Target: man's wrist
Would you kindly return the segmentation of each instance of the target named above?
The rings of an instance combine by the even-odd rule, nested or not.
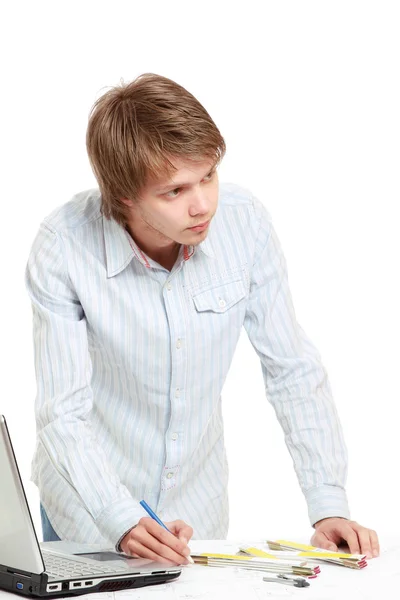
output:
[[[120,541],[133,526],[138,524],[140,520],[145,514],[144,510],[136,500],[129,496],[120,498],[104,508],[100,515],[96,518],[95,522],[99,530],[105,538],[109,540],[115,549]]]
[[[345,517],[334,515],[336,516],[331,516],[323,518],[319,520],[312,525],[313,528],[316,528],[316,526],[324,521],[329,520],[327,519],[337,518],[345,520],[350,520]]]
[[[120,538],[115,546],[116,551],[120,553],[124,552],[123,551],[120,544],[126,535],[133,529],[138,525],[134,525],[134,526],[128,529]]]

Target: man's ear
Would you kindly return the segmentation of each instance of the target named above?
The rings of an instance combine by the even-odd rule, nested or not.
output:
[[[133,205],[133,202],[130,200],[126,198],[121,198],[121,201],[126,205],[130,207],[134,206]]]

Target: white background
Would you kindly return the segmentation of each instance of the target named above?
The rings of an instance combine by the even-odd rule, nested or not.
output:
[[[399,528],[399,346],[400,320],[398,207],[399,193],[400,88],[399,83],[400,30],[399,3],[381,1],[207,2],[119,2],[115,1],[15,2],[1,5],[1,235],[1,384],[0,409],[7,417],[36,524],[39,524],[38,495],[28,476],[35,439],[33,412],[35,390],[30,307],[24,287],[24,270],[30,247],[42,218],[77,192],[96,185],[86,156],[85,133],[90,107],[106,88],[150,71],[170,77],[191,91],[206,107],[226,139],[228,151],[220,170],[220,180],[235,182],[251,189],[265,204],[271,213],[287,259],[290,282],[298,320],[318,348],[328,371],[350,451],[348,491],[353,518],[381,532]],[[231,528],[231,538],[254,538],[309,531],[307,512],[279,426],[265,396],[259,362],[244,333],[224,390],[226,437],[230,468]]]

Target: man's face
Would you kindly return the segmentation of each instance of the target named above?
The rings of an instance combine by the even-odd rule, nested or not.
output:
[[[171,179],[152,180],[141,190],[140,197],[137,202],[129,203],[132,217],[129,224],[134,232],[140,227],[141,234],[146,233],[149,242],[154,242],[162,246],[166,245],[172,241],[186,245],[198,245],[206,238],[209,225],[216,211],[218,202],[218,175],[212,162],[208,161],[192,163],[176,159],[172,161],[177,170],[172,175]]]

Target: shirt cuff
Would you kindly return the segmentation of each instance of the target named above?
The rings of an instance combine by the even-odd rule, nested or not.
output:
[[[119,539],[115,546],[115,548],[116,552],[120,553],[124,552],[123,551],[120,545],[124,537],[133,529],[138,525],[135,525],[129,529],[122,534]]]
[[[139,520],[143,517],[148,515],[140,505],[132,498],[123,498],[116,501],[106,508],[101,513],[95,521],[98,528],[101,533],[106,539],[110,540],[114,547],[117,547],[128,531],[138,524]]]
[[[325,518],[339,517],[347,519],[350,519],[350,512],[346,493],[344,489],[338,486],[326,485],[323,485],[311,488],[304,493],[307,502],[310,521],[312,526],[317,522]]]

